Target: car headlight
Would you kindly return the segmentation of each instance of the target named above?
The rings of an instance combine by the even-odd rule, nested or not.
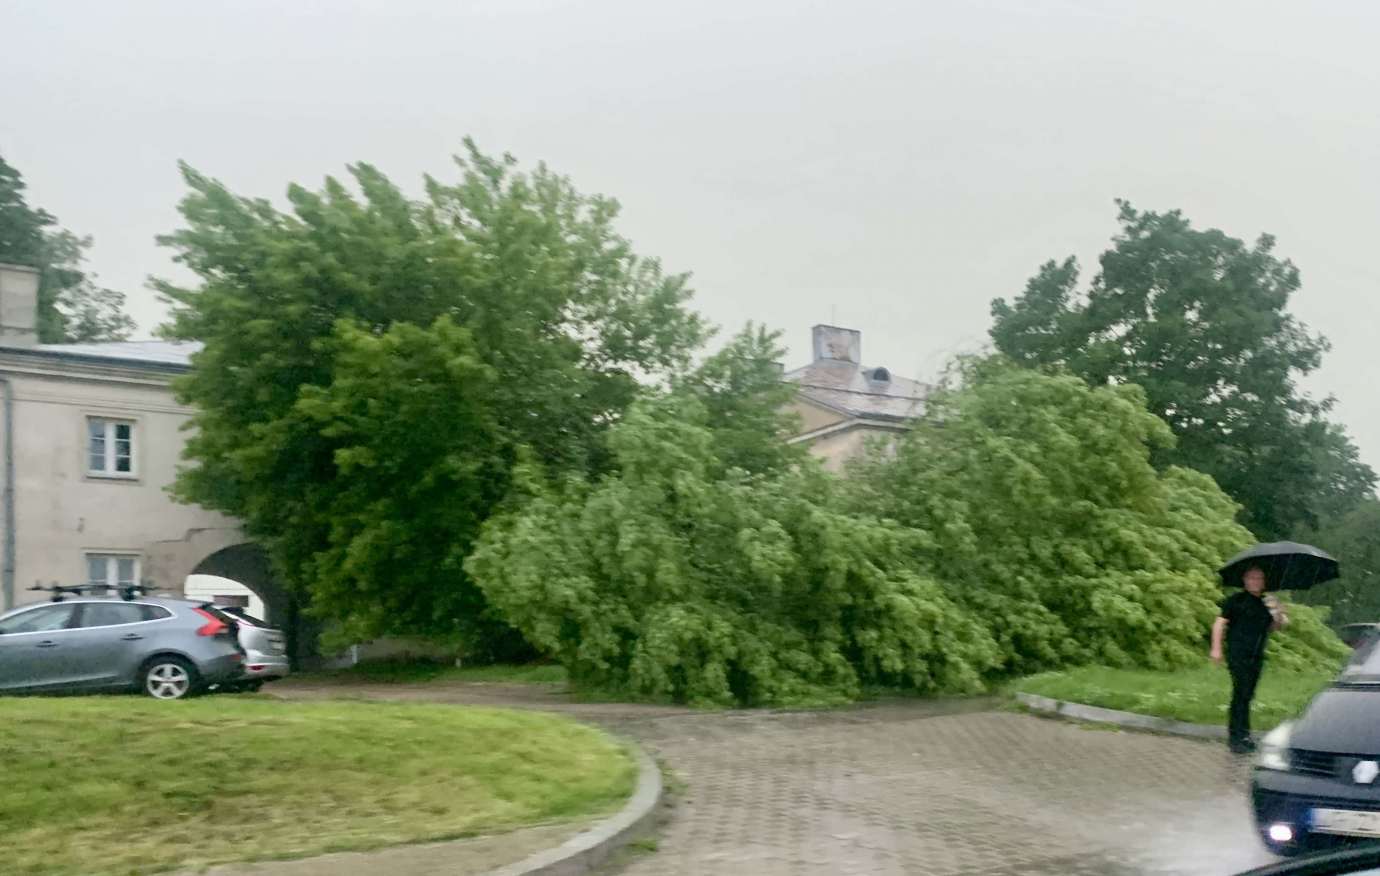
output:
[[[1292,729],[1292,722],[1283,722],[1263,737],[1260,744],[1256,763],[1258,767],[1271,770],[1288,771],[1290,767],[1289,743]]]

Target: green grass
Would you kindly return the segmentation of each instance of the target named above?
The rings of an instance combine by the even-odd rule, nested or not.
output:
[[[1120,669],[1092,666],[1031,676],[1011,683],[1012,690],[1068,701],[1197,723],[1225,724],[1230,695],[1230,676],[1225,668],[1205,663],[1199,666],[1174,672]],[[1292,673],[1271,668],[1267,663],[1257,690],[1252,709],[1252,727],[1257,730],[1266,730],[1299,713],[1313,696],[1333,679],[1334,672]]]
[[[617,742],[593,729],[559,717],[534,713],[440,705],[345,702],[287,703],[267,699],[218,697],[170,703],[128,697],[0,699],[0,821],[5,839],[0,868],[8,876],[136,874],[243,859],[283,858],[465,836],[601,813],[617,807],[633,790],[636,767]]]
[[[567,681],[565,669],[558,664],[495,665],[457,667],[440,662],[421,660],[377,660],[364,662],[351,667],[314,673],[305,673],[295,677],[313,680],[335,680],[378,683],[419,683],[432,682],[517,683],[561,684]]]

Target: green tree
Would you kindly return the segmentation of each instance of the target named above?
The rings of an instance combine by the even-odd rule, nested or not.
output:
[[[318,193],[292,185],[289,214],[262,200],[237,197],[216,181],[183,167],[190,192],[181,204],[187,227],[163,239],[202,281],[194,289],[159,283],[174,309],[169,335],[205,342],[177,391],[197,412],[176,488],[179,497],[239,516],[288,582],[316,598],[313,610],[361,638],[389,633],[464,636],[478,652],[503,645],[461,563],[475,529],[506,492],[511,463],[522,451],[554,471],[597,471],[607,463],[601,436],[635,397],[639,377],[682,371],[706,330],[688,309],[685,277],[664,274],[656,261],[638,258],[613,228],[617,203],[579,194],[568,180],[544,168],[520,173],[511,158],[491,159],[468,142],[458,184],[427,180],[425,201],[413,202],[376,169],[364,164],[349,168],[357,193],[333,178]]]
[[[794,417],[787,409],[797,390],[795,386],[783,380],[780,362],[786,353],[780,342],[780,332],[749,324],[724,347],[676,382],[679,390],[696,396],[705,406],[706,422],[715,443],[714,459],[725,469],[740,468],[750,473],[772,472],[803,461],[806,453],[804,446],[787,444],[785,438],[796,431]]]
[[[1284,537],[1301,523],[1315,521],[1321,506],[1343,488],[1351,501],[1369,493],[1375,482],[1375,472],[1359,462],[1340,428],[1323,419],[1331,402],[1316,402],[1298,391],[1297,379],[1315,369],[1328,345],[1287,313],[1288,298],[1300,287],[1298,268],[1274,254],[1274,238],[1263,234],[1252,247],[1215,229],[1196,230],[1180,212],[1141,212],[1119,201],[1120,232],[1100,258],[1100,270],[1085,293],[1078,292],[1079,269],[1073,258],[1044,264],[1015,301],[994,300],[991,336],[998,350],[1021,365],[1063,367],[1094,385],[1132,383],[1143,386],[1151,411],[1168,423],[1179,441],[1155,449],[1157,466],[1182,465],[1208,474],[1244,507],[1244,521],[1260,538]]]
[[[29,205],[24,194],[26,186],[19,172],[0,156],[0,261],[36,267],[40,272],[40,285],[38,293],[38,332],[40,343],[54,343],[117,340],[126,339],[134,328],[134,321],[123,312],[125,297],[123,293],[98,286],[82,266],[92,241],[57,227],[56,219],[46,211]]]
[[[1177,466],[1158,472],[1151,462],[1152,451],[1172,448],[1175,439],[1166,424],[1147,410],[1144,391],[1134,384],[1093,387],[1070,375],[1051,376],[989,360],[968,364],[959,385],[932,395],[924,416],[898,444],[858,463],[851,472],[852,505],[924,534],[917,559],[926,575],[943,583],[953,599],[985,621],[999,645],[1002,669],[1017,674],[1088,662],[1166,669],[1203,660],[1209,626],[1223,595],[1214,572],[1223,559],[1252,541],[1250,533],[1233,521],[1236,505],[1205,475]],[[1308,640],[1289,652],[1299,661],[1332,658],[1339,643],[1325,636],[1319,646]],[[1300,629],[1316,633],[1312,617],[1301,617]]]
[[[1305,530],[1301,537],[1333,554],[1340,561],[1341,579],[1319,585],[1300,596],[1302,602],[1330,607],[1329,621],[1334,624],[1365,622],[1373,623],[1380,620],[1380,500],[1370,497],[1325,518],[1316,529]]]
[[[741,433],[723,442],[707,405],[691,392],[641,401],[607,436],[616,469],[598,480],[574,476],[554,486],[536,470],[523,471],[527,498],[515,511],[492,518],[467,565],[492,603],[538,647],[563,661],[576,683],[648,697],[707,704],[781,704],[834,701],[855,697],[864,685],[878,684],[927,692],[976,690],[995,658],[995,647],[979,622],[947,597],[938,583],[913,571],[909,560],[917,534],[890,523],[843,511],[835,480],[811,463],[759,475],[726,464],[718,452],[741,448]]]

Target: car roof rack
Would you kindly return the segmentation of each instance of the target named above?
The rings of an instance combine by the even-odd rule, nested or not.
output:
[[[51,593],[50,602],[63,602],[67,597],[94,594],[109,594],[113,589],[125,602],[146,594],[152,589],[146,584],[129,584],[113,588],[108,585],[85,584],[81,585],[61,585],[54,581],[47,585],[37,582],[28,590]]]

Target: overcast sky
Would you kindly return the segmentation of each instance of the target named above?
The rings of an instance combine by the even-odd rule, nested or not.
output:
[[[1375,401],[1374,337],[1380,318],[1376,209],[1380,202],[1380,4],[1369,2],[970,0],[949,3],[485,0],[239,0],[215,3],[4,0],[0,16],[0,153],[26,176],[32,199],[73,231],[95,236],[91,263],[103,284],[124,290],[144,334],[160,323],[164,310],[143,281],[173,270],[153,236],[177,227],[178,158],[248,194],[280,198],[288,181],[316,184],[355,160],[371,161],[413,191],[425,171],[445,176],[466,133],[487,150],[550,163],[585,191],[615,195],[625,206],[620,228],[642,254],[660,256],[669,270],[693,272],[697,307],[727,329],[752,319],[786,330],[792,367],[809,357],[809,326],[826,321],[862,330],[865,362],[929,380],[952,354],[984,344],[992,297],[1016,295],[1040,261],[1075,253],[1090,273],[1114,229],[1116,196],[1153,210],[1181,208],[1196,222],[1249,239],[1269,230],[1304,275],[1291,309],[1335,346],[1308,389],[1340,397],[1338,411],[1373,466],[1380,467],[1380,407]]]

